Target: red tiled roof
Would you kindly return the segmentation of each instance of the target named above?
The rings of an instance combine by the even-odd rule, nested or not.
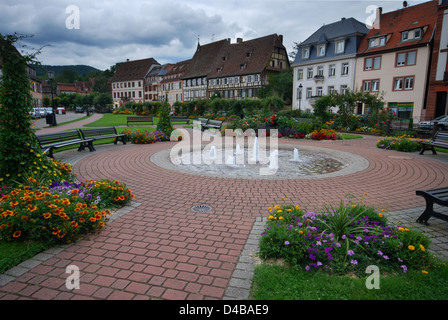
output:
[[[217,59],[221,56],[220,52],[226,45],[230,44],[230,39],[226,39],[203,45],[199,45],[196,52],[191,60],[190,66],[188,72],[185,73],[183,77],[185,79],[190,78],[201,77],[206,76],[212,71]]]
[[[110,82],[124,81],[133,80],[142,80],[150,68],[153,64],[160,65],[156,60],[152,58],[137,60],[133,61],[129,61],[119,64],[113,77],[111,77]]]
[[[209,75],[209,78],[261,73],[265,70],[272,70],[283,71],[282,69],[271,67],[269,63],[272,54],[276,48],[286,51],[282,43],[281,37],[276,34],[272,34],[267,36],[258,38],[252,40],[244,41],[240,39],[234,44],[229,44],[223,48],[212,71]]]
[[[412,46],[425,45],[430,42],[435,28],[438,0],[434,0],[424,3],[381,14],[378,29],[372,28],[362,41],[358,53],[360,55],[379,52],[380,51],[390,51],[403,49]],[[415,29],[421,27],[424,31],[421,39],[409,41],[401,41],[401,32],[403,31]],[[369,38],[386,35],[386,42],[385,46],[369,48]]]

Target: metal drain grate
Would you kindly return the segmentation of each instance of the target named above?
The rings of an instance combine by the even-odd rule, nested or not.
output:
[[[198,212],[202,213],[204,212],[208,212],[212,210],[212,207],[208,205],[200,204],[202,205],[196,205],[191,208],[192,211],[194,212]]]

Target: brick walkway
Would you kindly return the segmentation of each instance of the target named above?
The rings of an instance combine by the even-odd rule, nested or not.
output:
[[[360,155],[369,161],[369,167],[361,172],[324,179],[278,180],[252,180],[203,177],[160,168],[151,162],[151,155],[174,146],[174,141],[147,145],[101,145],[95,153],[68,151],[56,155],[72,162],[80,180],[110,178],[125,182],[137,197],[132,205],[117,212],[100,234],[90,236],[72,245],[45,252],[0,276],[0,299],[105,299],[109,300],[156,299],[180,300],[191,299],[219,300],[226,299],[247,299],[250,286],[257,240],[269,207],[280,203],[281,196],[288,196],[288,201],[313,211],[329,204],[337,204],[349,194],[369,205],[390,210],[390,221],[401,220],[408,226],[419,228],[433,236],[433,250],[448,258],[448,223],[432,218],[430,227],[413,223],[421,213],[424,199],[415,195],[415,190],[448,186],[448,154],[432,155],[428,153],[423,156],[382,150],[375,147],[376,137],[366,136],[362,139],[327,142],[303,140],[281,139],[279,143],[324,147]],[[68,290],[65,285],[68,274],[65,268],[74,264],[81,270],[80,290]],[[190,207],[200,204],[210,205],[214,210],[204,213],[194,213]]]

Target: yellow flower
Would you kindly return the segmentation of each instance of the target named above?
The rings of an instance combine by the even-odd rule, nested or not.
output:
[[[277,210],[278,213],[282,213],[284,211],[280,210]]]
[[[271,214],[268,218],[269,219],[273,219],[274,218]]]
[[[383,216],[383,214],[381,213],[379,213],[379,217],[382,218]]]
[[[279,220],[282,220],[284,218],[281,216],[280,215]]]
[[[420,244],[420,247],[421,251],[425,251],[425,250],[424,246]]]
[[[298,209],[299,209],[299,206],[296,205],[295,208]]]
[[[409,244],[408,249],[412,251],[415,250],[415,247],[411,245],[410,246]]]
[[[356,208],[356,205],[354,204],[351,206],[354,208]]]
[[[422,274],[426,274],[425,275],[429,273],[425,270],[422,270]]]
[[[404,231],[404,228],[403,227],[399,227],[398,230],[400,231]]]

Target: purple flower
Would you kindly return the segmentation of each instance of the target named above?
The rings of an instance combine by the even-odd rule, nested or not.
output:
[[[351,260],[351,262],[353,265],[357,265],[358,264],[357,260]]]
[[[404,274],[405,273],[407,272],[407,267],[405,265],[401,265],[403,266],[399,266],[403,269]]]
[[[350,257],[351,256],[355,254],[353,250],[348,250],[347,253]]]
[[[284,243],[285,245],[289,245],[291,243],[289,241],[285,241]]]

